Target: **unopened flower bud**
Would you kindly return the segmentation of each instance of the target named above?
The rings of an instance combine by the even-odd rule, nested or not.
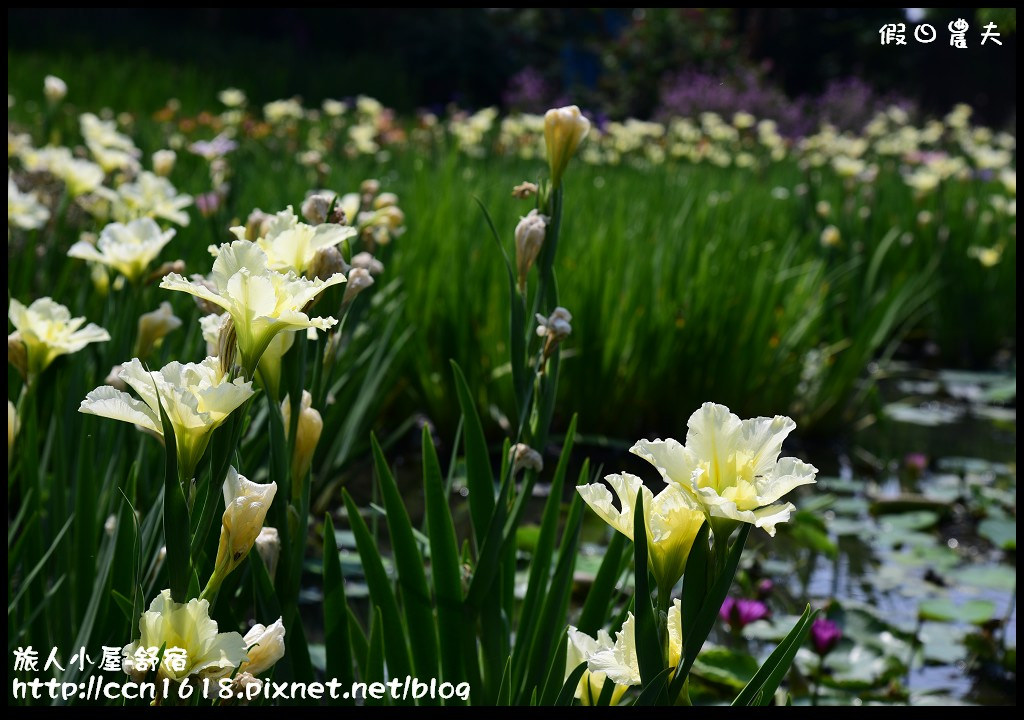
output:
[[[127,385],[121,376],[121,373],[124,368],[124,363],[114,365],[104,380],[104,384],[113,387],[118,390],[127,391]]]
[[[90,263],[90,278],[93,284],[94,288],[98,295],[102,297],[106,296],[109,291],[110,285],[110,279],[106,266],[100,263]]]
[[[545,338],[545,343],[543,351],[544,361],[553,353],[558,344],[568,337],[572,331],[571,324],[572,317],[570,312],[562,307],[557,307],[547,319],[539,314],[535,315],[538,323],[537,332],[538,336]]]
[[[369,252],[363,251],[352,257],[352,267],[366,269],[370,274],[375,276],[381,274],[384,270],[384,266],[382,262],[377,259]]]
[[[315,253],[314,258],[307,271],[307,275],[310,279],[317,278],[326,281],[335,274],[340,273],[345,274],[350,270],[337,246],[329,246],[320,249]]]
[[[186,266],[183,260],[179,259],[177,260],[164,262],[154,271],[147,276],[146,283],[151,283],[161,279],[171,273],[183,274]]]
[[[19,421],[15,405],[8,399],[8,462],[10,463],[14,444],[19,430]]]
[[[841,242],[841,238],[839,230],[833,225],[829,225],[823,229],[820,238],[820,242],[823,247],[837,247]]]
[[[247,219],[245,227],[246,229],[244,239],[254,242],[265,234],[266,225],[275,217],[273,215],[269,215],[258,209],[251,212]]]
[[[545,140],[553,187],[559,187],[564,170],[580,144],[590,130],[590,121],[582,115],[578,107],[574,105],[557,109],[551,109],[545,115]]]
[[[63,100],[67,93],[67,84],[61,79],[52,75],[47,75],[44,79],[44,94],[47,101],[51,104],[56,104]]]
[[[243,637],[247,648],[248,661],[240,665],[240,670],[253,676],[262,674],[268,670],[285,655],[285,630],[282,617],[268,626],[257,624]]]
[[[395,193],[385,192],[376,197],[373,204],[374,209],[380,209],[386,207],[397,206],[398,202],[398,197]]]
[[[515,186],[512,192],[513,197],[517,199],[527,199],[535,195],[538,190],[538,186],[534,183],[526,181],[516,186]]]
[[[380,191],[380,184],[378,180],[374,179],[367,179],[361,183],[360,190],[361,194],[371,196],[377,195]]]
[[[272,579],[274,578],[281,548],[279,534],[276,528],[272,527],[263,527],[260,532],[255,543],[257,551],[267,569],[268,576]]]
[[[221,314],[224,310],[221,306],[203,298],[193,295],[193,299],[203,315],[215,314]],[[219,291],[215,285],[201,275],[195,274],[192,277],[192,283],[198,285],[205,287],[215,293]]]
[[[220,333],[218,337],[217,355],[220,361],[220,366],[221,370],[224,375],[229,375],[234,367],[237,350],[237,340],[235,328],[232,320],[229,315],[221,327]]]
[[[307,198],[303,203],[301,207],[301,211],[304,218],[314,225],[318,225],[324,223],[327,219],[331,204],[331,198],[323,195],[315,194]]]
[[[19,373],[23,380],[27,379],[28,366],[27,353],[27,349],[18,332],[8,335],[8,358],[9,362]]]
[[[343,299],[344,305],[349,303],[361,292],[375,283],[369,271],[363,268],[356,267],[350,270]]]
[[[172,308],[169,302],[163,301],[158,309],[141,315],[138,322],[138,330],[134,356],[143,359],[148,356],[151,350],[158,346],[165,336],[182,325],[182,321],[173,314]]]
[[[253,546],[261,530],[267,513],[277,491],[277,483],[262,484],[254,483],[238,473],[234,467],[229,467],[223,487],[225,505],[218,551],[214,573],[204,593],[208,590],[215,590],[219,585],[245,558]]]
[[[543,461],[541,455],[535,450],[523,443],[518,443],[511,447],[509,453],[513,476],[523,469],[531,469],[539,473],[543,470]]]
[[[302,480],[308,471],[312,461],[314,452],[323,429],[323,423],[320,413],[315,409],[311,407],[312,397],[310,393],[304,390],[302,394],[296,432],[296,436],[291,466],[291,472],[293,495],[302,487]],[[286,433],[290,430],[291,422],[290,396],[286,396],[281,405],[281,411],[283,416]]]
[[[166,177],[172,172],[176,162],[176,154],[173,150],[166,149],[153,152],[152,160],[153,170],[156,175]]]
[[[515,230],[516,260],[520,293],[525,294],[526,288],[527,274],[537,258],[545,238],[548,218],[534,209],[526,216],[521,219]]]

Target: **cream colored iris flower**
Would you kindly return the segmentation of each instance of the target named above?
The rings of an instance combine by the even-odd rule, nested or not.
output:
[[[614,642],[606,630],[600,628],[596,639],[580,631],[575,626],[569,626],[565,680],[580,663],[588,663],[591,658],[599,652],[613,648]],[[584,672],[575,691],[575,698],[580,700],[582,705],[594,705],[600,697],[607,676],[602,672],[590,672],[589,667]],[[616,705],[628,687],[617,685],[612,692],[609,705]]]
[[[643,488],[643,508],[650,564],[661,592],[669,592],[682,575],[696,535],[705,519],[705,514],[699,503],[676,486],[668,485],[656,496],[644,486],[640,478],[627,473],[605,476],[619,500],[620,509],[614,506],[611,492],[601,483],[578,486],[577,490],[594,512],[612,527],[633,541],[637,493]]]
[[[123,222],[142,217],[162,219],[183,226],[189,226],[190,216],[183,210],[193,204],[193,198],[186,194],[180,194],[168,179],[147,171],[142,171],[134,181],[119,186],[116,193],[108,192],[104,195],[111,201],[111,211],[115,219]]]
[[[282,272],[292,271],[300,275],[304,274],[312,264],[317,252],[324,248],[336,246],[345,240],[357,236],[357,230],[352,227],[329,223],[310,225],[300,222],[289,205],[286,210],[279,212],[269,221],[265,234],[256,241],[259,246],[267,255],[267,264],[270,269]],[[232,232],[241,240],[245,240],[246,230],[244,226],[230,228]]]
[[[815,483],[816,468],[793,457],[779,458],[784,440],[796,426],[790,418],[782,416],[756,418],[741,420],[724,406],[706,403],[689,418],[685,446],[673,439],[649,441],[641,439],[630,451],[652,463],[668,483],[683,490],[701,504],[710,517],[753,524],[774,536],[776,524],[787,521],[795,507],[790,503],[779,503],[782,497],[798,486]]]
[[[17,331],[8,338],[24,345],[27,355],[26,369],[29,378],[35,377],[59,356],[78,352],[90,343],[107,341],[111,339],[107,331],[92,323],[82,328],[85,317],[72,318],[69,309],[47,297],[37,299],[28,308],[14,298],[10,299],[9,318]]]
[[[639,685],[641,681],[635,634],[635,618],[630,612],[620,631],[617,632],[615,642],[610,644],[607,632],[594,643],[596,650],[584,658],[588,665],[588,672],[592,678],[599,677],[612,681],[616,685],[612,704],[616,703],[627,687]],[[680,600],[676,599],[669,610],[667,619],[669,655],[669,667],[678,667],[682,646],[681,609]],[[600,687],[597,692],[592,696],[595,701],[599,694]]]
[[[42,228],[50,218],[50,211],[39,199],[37,194],[33,192],[21,192],[14,180],[9,175],[8,184],[8,221],[9,227],[14,227],[25,230],[32,230]]]
[[[148,267],[175,235],[175,230],[162,231],[158,224],[151,218],[145,217],[126,223],[110,223],[104,228],[96,245],[83,241],[76,242],[68,251],[68,256],[102,264],[113,268],[131,281],[136,281],[147,271]]]
[[[247,661],[246,642],[238,632],[220,633],[217,623],[209,617],[209,602],[195,598],[186,603],[177,603],[172,600],[170,590],[164,590],[152,602],[148,611],[143,613],[139,621],[140,638],[124,648],[124,671],[135,676],[141,675],[150,669],[143,658],[149,648],[165,648],[165,661],[161,663],[158,676],[180,680],[192,675],[214,679],[230,676],[236,667]],[[183,655],[185,665],[180,669],[174,669],[168,653],[170,649],[180,649],[185,653],[170,653],[174,655]]]
[[[246,647],[249,660],[241,666],[240,672],[247,672],[254,676],[264,673],[283,657],[285,652],[285,630],[282,617],[267,627],[259,623],[254,625],[244,637]]]
[[[137,170],[139,166],[138,159],[141,153],[131,139],[117,131],[115,122],[102,120],[92,113],[84,113],[79,119],[81,133],[90,151],[105,172],[117,170]]]
[[[119,377],[136,392],[141,400],[107,385],[100,386],[89,393],[79,408],[80,412],[132,423],[158,437],[163,437],[160,409],[160,401],[174,429],[178,462],[184,477],[190,477],[208,444],[212,431],[220,425],[253,394],[252,384],[241,378],[231,379],[223,373],[218,358],[209,356],[200,364],[171,362],[159,371],[147,371],[137,358],[125,363]]]
[[[239,240],[221,246],[209,279],[212,289],[205,284],[191,283],[175,272],[165,276],[161,284],[162,288],[189,293],[224,308],[232,317],[243,367],[248,377],[252,376],[260,359],[271,342],[279,333],[312,327],[327,331],[338,321],[331,317],[311,318],[302,311],[308,303],[326,288],[347,281],[339,272],[326,280],[301,278],[293,273],[282,274],[268,269],[266,253],[255,243]]]

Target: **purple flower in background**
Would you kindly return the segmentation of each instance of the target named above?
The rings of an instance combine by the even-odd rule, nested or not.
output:
[[[816,652],[823,657],[829,653],[838,643],[842,636],[842,632],[839,626],[834,622],[823,617],[818,617],[813,621],[810,631],[813,646]]]
[[[757,585],[757,593],[759,599],[765,599],[773,592],[774,586],[774,582],[770,579],[764,577]]]
[[[223,156],[231,152],[237,148],[237,143],[222,134],[208,141],[197,141],[188,146],[189,151],[210,160]]]
[[[216,213],[223,201],[223,196],[217,190],[195,196],[195,203],[197,208],[203,217],[209,217]]]
[[[762,601],[740,598],[734,598],[730,596],[724,601],[719,614],[722,619],[729,623],[733,630],[740,630],[751,623],[767,617],[771,613]]]
[[[512,76],[506,89],[503,94],[504,103],[509,109],[527,112],[539,113],[551,106],[551,91],[542,74],[534,68],[527,67]]]
[[[924,453],[916,452],[906,454],[904,458],[904,466],[911,472],[918,475],[923,473],[928,467],[928,457]]]

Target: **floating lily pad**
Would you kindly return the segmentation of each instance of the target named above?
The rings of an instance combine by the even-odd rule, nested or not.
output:
[[[819,477],[817,481],[817,487],[827,492],[847,494],[855,494],[863,491],[864,487],[863,481],[859,480],[834,477]]]
[[[886,529],[922,530],[934,527],[939,522],[939,514],[933,511],[927,510],[919,510],[896,514],[886,515],[881,522],[882,527]]]
[[[942,458],[938,462],[938,467],[944,470],[965,473],[963,472],[979,473],[990,472],[994,474],[1007,474],[1010,470],[1005,464],[979,458],[961,457],[953,456]]]
[[[905,494],[894,497],[874,498],[870,507],[872,515],[882,515],[901,514],[916,511],[928,511],[943,516],[951,513],[950,501],[924,495]]]
[[[870,520],[860,519],[854,519],[842,517],[836,517],[828,522],[828,527],[831,532],[837,536],[846,536],[857,535],[873,529],[873,524]]]
[[[956,628],[945,623],[935,622],[924,622],[921,627],[919,635],[925,660],[930,663],[951,665],[964,658],[967,653],[963,643],[964,633]]]
[[[987,539],[999,548],[1006,550],[1015,550],[1016,536],[1016,525],[1015,520],[1006,518],[988,518],[980,523],[978,530],[979,535]]]
[[[937,598],[924,601],[919,605],[918,614],[922,619],[940,622],[960,621],[975,624],[983,624],[992,618],[996,611],[995,605],[991,602],[984,600],[969,600],[962,605],[958,605],[948,598]]]
[[[948,571],[960,563],[960,556],[946,545],[933,544],[931,545],[920,545],[909,548],[904,552],[894,554],[889,557],[894,561],[906,565],[914,565],[928,567],[941,571]]]
[[[1010,591],[1014,589],[1016,582],[1016,573],[1014,569],[1005,566],[997,565],[981,566],[977,564],[952,573],[953,579],[959,583],[979,587]]]
[[[832,504],[832,510],[838,515],[861,515],[866,513],[869,507],[869,503],[865,499],[858,497],[839,498]]]
[[[998,422],[1015,422],[1016,418],[1016,413],[1015,409],[989,405],[975,405],[972,409],[972,413],[978,417]]]
[[[933,427],[947,424],[957,421],[963,414],[962,410],[952,406],[936,403],[918,406],[898,402],[886,405],[884,409],[885,414],[894,421],[908,423],[926,427]]]
[[[757,672],[759,668],[759,664],[755,658],[748,654],[735,651],[720,647],[705,647],[693,664],[692,672],[707,681],[727,686],[735,690],[741,690]]]

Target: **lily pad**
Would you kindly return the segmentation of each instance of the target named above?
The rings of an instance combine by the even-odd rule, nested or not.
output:
[[[920,619],[942,622],[959,621],[979,625],[985,623],[993,617],[996,611],[994,603],[984,600],[970,600],[958,606],[949,598],[937,598],[924,601],[919,605],[918,612]]]
[[[939,514],[929,510],[919,510],[895,514],[886,516],[881,522],[883,528],[890,528],[910,530],[922,530],[934,527],[939,522]]]
[[[885,414],[894,421],[908,423],[926,427],[936,427],[957,421],[962,416],[962,411],[955,407],[937,403],[929,403],[925,405],[918,406],[897,402],[886,405],[884,409]]]
[[[922,624],[919,636],[925,661],[930,663],[951,665],[964,658],[967,653],[963,643],[963,632],[945,623],[931,622],[926,622]]]
[[[693,664],[692,672],[707,681],[727,686],[735,690],[741,690],[757,672],[759,668],[759,664],[755,658],[748,654],[735,651],[720,647],[705,647]]]
[[[987,539],[999,548],[1006,550],[1015,550],[1016,544],[1016,525],[1015,520],[1006,518],[988,518],[980,523],[978,530],[979,535]]]
[[[962,584],[978,587],[1009,591],[1014,589],[1016,582],[1016,574],[1015,569],[999,565],[991,565],[987,566],[975,565],[956,571],[951,574],[955,581]]]

